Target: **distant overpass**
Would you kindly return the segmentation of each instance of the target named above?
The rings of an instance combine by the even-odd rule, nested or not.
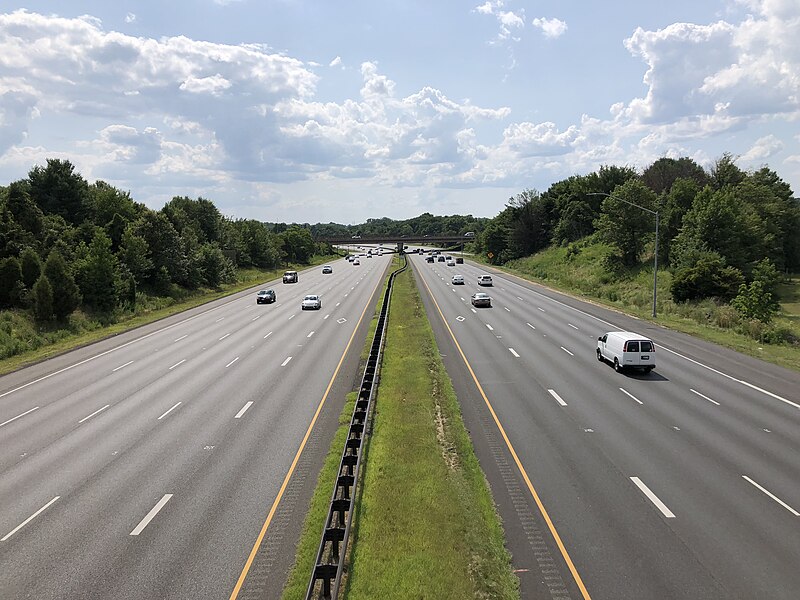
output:
[[[437,235],[433,236],[417,235],[380,235],[376,236],[324,236],[315,238],[315,242],[335,244],[349,244],[353,245],[374,244],[407,244],[411,243],[418,244],[463,243],[472,241],[476,238],[473,236],[466,237],[462,235]]]

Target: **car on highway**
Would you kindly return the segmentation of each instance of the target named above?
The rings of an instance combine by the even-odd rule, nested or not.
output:
[[[464,262],[464,261],[463,257],[456,257],[455,260],[456,264],[463,264]]]
[[[283,276],[283,284],[290,283],[297,283],[299,279],[298,271],[286,270]]]
[[[433,256],[429,256],[427,257],[426,258],[426,262],[429,263],[434,263],[435,261]]]
[[[477,282],[479,286],[493,286],[492,276],[488,275],[483,275],[478,277],[478,282]]]
[[[491,298],[487,293],[483,292],[475,292],[471,297],[471,304],[476,307],[491,307]]]
[[[359,258],[355,258],[352,263],[355,267],[356,266],[360,265],[360,260]]]
[[[321,309],[321,296],[314,294],[309,294],[304,297],[301,304],[301,310],[317,310]]]
[[[453,275],[451,281],[453,285],[464,285],[465,281],[463,275]]]
[[[271,289],[258,291],[256,299],[258,305],[259,304],[274,303],[276,300],[276,293]]]
[[[446,266],[451,267],[455,266],[455,262],[454,259],[450,258],[446,261]]]
[[[655,367],[655,345],[651,340],[637,333],[625,331],[612,331],[598,337],[596,352],[598,360],[602,362],[607,361],[613,364],[617,373],[630,368],[636,368],[648,373]]]
[[[322,269],[322,274],[331,274],[333,273],[333,269],[331,265],[324,265]]]
[[[444,256],[440,254],[437,258],[437,262],[445,262],[445,258]]]

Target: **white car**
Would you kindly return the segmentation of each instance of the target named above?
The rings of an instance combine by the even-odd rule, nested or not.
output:
[[[360,265],[360,260],[357,258],[355,258],[352,263],[355,267],[356,266]]]
[[[302,301],[301,306],[301,310],[317,310],[321,309],[321,299],[319,295],[311,294],[305,296]]]
[[[492,277],[488,275],[483,275],[478,277],[478,282],[477,282],[479,286],[493,286],[493,284]]]
[[[454,275],[451,280],[453,285],[464,285],[465,281],[464,282],[464,277],[461,275]]]

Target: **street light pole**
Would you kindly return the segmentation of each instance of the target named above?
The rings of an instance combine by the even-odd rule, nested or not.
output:
[[[657,279],[658,257],[659,227],[659,212],[642,206],[624,199],[618,196],[601,192],[589,193],[585,195],[596,196],[603,196],[613,198],[645,211],[655,216],[655,236],[654,259],[653,287],[652,317],[656,318],[657,290]]]

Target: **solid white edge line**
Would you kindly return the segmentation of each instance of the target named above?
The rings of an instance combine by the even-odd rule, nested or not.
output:
[[[675,515],[667,507],[648,487],[648,486],[637,477],[629,477],[632,481],[645,495],[662,513],[666,518],[675,518]]]
[[[561,349],[565,352],[571,356],[574,356],[574,354],[562,346],[561,345]]]
[[[179,366],[185,362],[186,362],[186,359],[182,359],[182,360],[170,367],[169,368],[168,370],[171,370]]]
[[[747,476],[746,475],[742,475],[743,478],[786,509],[790,512],[795,516],[800,516],[800,513],[784,502],[767,490]]]
[[[552,389],[548,389],[548,391],[555,400],[562,406],[567,406],[567,404],[560,396],[556,391]]]
[[[248,401],[240,410],[235,416],[234,418],[237,419],[241,418],[244,413],[252,406],[253,402],[254,401]]]
[[[98,414],[106,409],[111,405],[109,404],[108,404],[97,410],[91,414],[78,421],[78,425]]]
[[[134,536],[138,536],[171,498],[174,494],[165,494],[150,511],[131,532],[129,535]]]
[[[40,514],[60,498],[60,496],[55,496],[55,497],[29,517],[23,522],[10,532],[2,538],[0,538],[0,542],[4,542],[12,536]]]
[[[285,359],[281,365],[281,367],[283,367],[287,365],[292,358],[292,356],[289,356],[289,357]]]
[[[720,407],[720,403],[714,400],[695,390],[690,388],[690,392],[691,392],[712,403]]]
[[[183,402],[179,401],[177,403],[170,408],[160,416],[159,416],[157,420],[160,420],[166,416],[172,411],[180,405]]]
[[[116,371],[120,370],[125,367],[128,366],[134,362],[133,360],[130,361],[113,369],[112,372],[116,372]]]
[[[619,389],[625,394],[640,404],[644,403],[623,388],[621,386]]]
[[[518,358],[521,356],[512,348],[510,347],[508,348],[512,355]]]
[[[239,358],[238,356],[235,358],[229,363],[224,367],[227,368],[229,367],[237,361],[239,360]]]
[[[37,406],[33,408],[6,421],[2,423],[0,423],[0,427],[1,427],[18,419],[40,408]]]

